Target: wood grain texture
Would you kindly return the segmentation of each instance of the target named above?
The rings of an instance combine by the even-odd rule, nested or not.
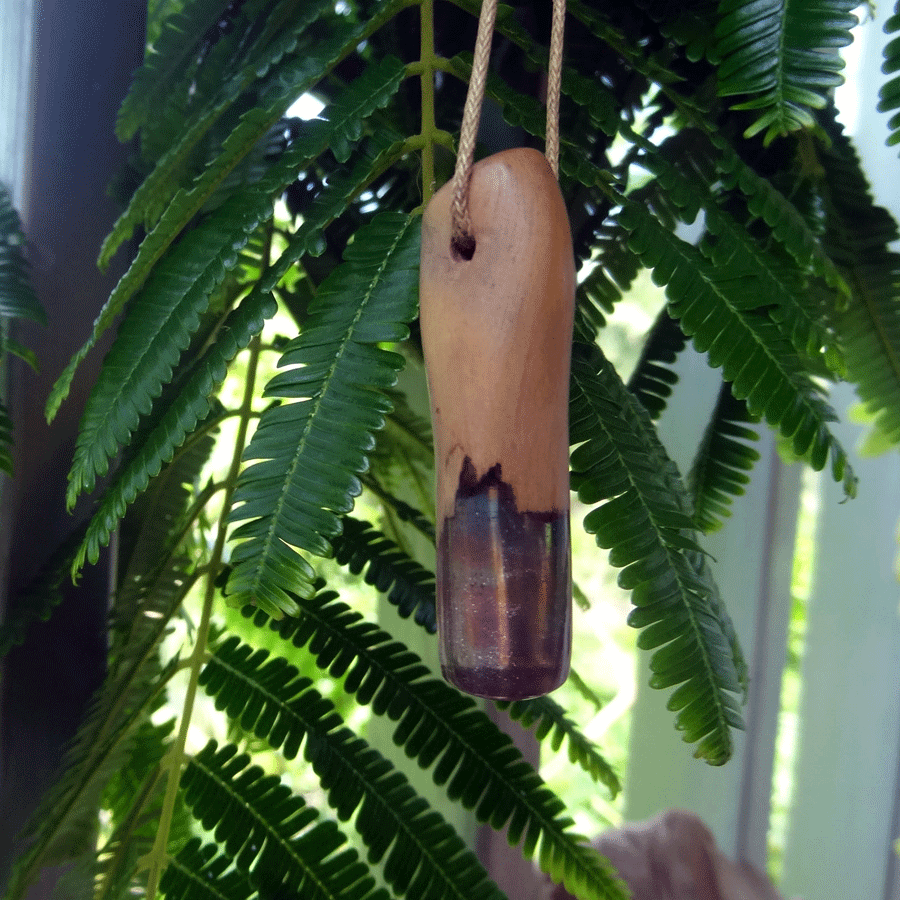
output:
[[[450,246],[450,185],[443,187],[430,201],[423,218],[421,288],[421,323],[435,429],[439,520],[453,513],[455,494],[464,460],[469,457],[479,478],[499,461],[505,481],[512,487],[520,513],[568,510],[568,393],[575,277],[571,238],[565,205],[549,165],[539,151],[522,148],[496,154],[474,165],[470,186],[470,211],[476,248],[471,261],[456,257]]]

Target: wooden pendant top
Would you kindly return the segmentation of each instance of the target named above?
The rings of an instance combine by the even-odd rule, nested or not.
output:
[[[467,457],[478,478],[500,463],[503,480],[512,488],[519,512],[565,511],[569,504],[568,463],[568,393],[575,282],[574,261],[567,212],[553,172],[542,153],[525,147],[496,154],[473,166],[469,192],[469,209],[475,248],[469,260],[451,248],[451,184],[447,184],[430,200],[423,217],[420,295],[422,332],[433,412],[438,475],[437,522],[453,515],[458,481]]]

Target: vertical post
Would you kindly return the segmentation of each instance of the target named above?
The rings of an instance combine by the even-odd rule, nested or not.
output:
[[[8,621],[18,615],[22,590],[77,521],[65,512],[66,476],[83,403],[103,353],[102,347],[79,374],[71,397],[52,426],[45,424],[43,409],[52,384],[90,330],[91,324],[123,269],[121,260],[102,276],[95,263],[103,235],[109,230],[119,210],[106,193],[109,182],[128,156],[114,136],[115,115],[133,74],[143,58],[145,35],[144,0],[109,0],[99,4],[81,0],[44,0],[35,5],[33,51],[23,63],[34,73],[30,148],[18,148],[25,162],[21,212],[30,244],[33,280],[50,322],[46,329],[30,328],[19,338],[36,351],[42,372],[37,377],[22,367],[11,367],[10,407],[14,424],[14,478],[4,496],[2,512],[3,542],[8,547],[0,608]],[[25,643],[4,659],[0,712],[0,885],[5,881],[16,854],[15,838],[51,781],[67,742],[71,739],[104,672],[108,565],[105,561],[88,571],[77,588],[69,588],[51,620],[31,627]],[[15,1],[4,0],[4,29]],[[45,896],[45,888],[38,887],[32,897]]]
[[[860,479],[858,497],[843,504],[841,488],[824,479],[803,666],[797,750],[794,763],[793,793],[784,858],[783,883],[785,893],[830,900],[849,897],[896,898],[887,880],[895,852],[895,804],[898,791],[898,738],[900,734],[900,697],[896,688],[900,655],[900,587],[897,582],[897,517],[900,506],[900,462],[895,452],[875,459],[862,459],[852,453],[852,463]],[[833,425],[834,432],[849,450],[857,442],[861,428],[845,422]],[[850,386],[840,386],[831,399],[839,412],[855,401]]]

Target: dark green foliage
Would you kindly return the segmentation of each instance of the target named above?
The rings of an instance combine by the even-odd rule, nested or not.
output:
[[[641,357],[628,383],[628,388],[642,404],[652,419],[657,419],[664,409],[677,381],[677,376],[671,367],[678,355],[686,346],[687,338],[678,326],[677,321],[664,309],[658,316],[644,345]]]
[[[737,0],[724,0],[719,7],[715,52],[718,59],[718,89],[720,96],[749,95],[736,109],[759,110],[754,122],[746,131],[748,137],[764,131],[767,139],[813,125],[811,110],[824,107],[831,89],[843,82],[840,72],[844,63],[836,51],[852,41],[848,31],[857,23],[853,11],[859,5],[853,0],[759,0],[750,4]]]
[[[900,37],[894,37],[884,48],[884,61],[882,67],[882,72],[893,76],[880,88],[878,110],[882,112],[889,112],[897,109],[900,104],[900,77],[894,74],[900,69]],[[888,140],[888,145],[894,145],[900,142],[900,114],[895,113],[888,122],[890,133]],[[885,32],[892,34],[900,30],[900,4],[895,4],[894,13],[886,22],[884,28]]]
[[[410,894],[419,897],[428,889],[437,897],[498,898],[502,896],[442,817],[413,792],[406,778],[372,748],[346,728],[330,703],[317,692],[310,681],[284,662],[231,639],[225,642],[203,670],[200,683],[217,699],[217,706],[290,759],[304,749],[305,758],[313,767],[339,820],[347,821],[357,813],[354,823],[368,849],[369,862],[385,861],[385,877],[397,893],[405,893],[414,883],[421,889]],[[234,826],[229,818],[225,827]]]
[[[687,482],[693,496],[696,527],[707,533],[721,529],[724,518],[729,517],[732,498],[743,495],[746,486],[750,481],[750,473],[760,454],[750,443],[758,438],[757,433],[750,425],[753,421],[744,402],[736,399],[724,384],[710,421],[693,462]]]
[[[595,783],[604,784],[614,798],[621,789],[621,785],[615,772],[598,751],[596,745],[580,731],[562,707],[548,696],[509,703],[497,703],[498,707],[505,710],[511,719],[527,729],[532,729],[540,742],[546,739],[551,749],[558,751],[566,739],[568,758],[589,774]]]
[[[422,897],[427,885],[435,897],[498,897],[495,887],[480,874],[478,865],[439,814],[413,793],[405,777],[345,727],[331,705],[284,660],[253,649],[232,637],[219,648],[201,675],[201,682],[230,716],[291,758],[303,748],[340,820],[347,820],[359,809],[354,823],[369,849],[369,861],[385,860],[385,877],[396,891]],[[394,739],[423,767],[433,768],[434,782],[446,785],[448,797],[475,811],[477,817],[499,829],[508,824],[510,843],[520,843],[527,858],[537,855],[543,870],[587,898],[617,897],[616,876],[586,847],[574,843],[560,801],[546,789],[512,744],[468,699],[439,681],[415,682],[428,671],[401,645],[389,644],[373,656],[382,658],[377,668],[361,654],[349,674],[347,685],[362,703],[372,700],[374,710],[400,719]],[[316,631],[310,649],[331,662],[331,674],[343,674],[353,657],[338,646],[357,635],[369,644],[373,628],[341,608],[324,611],[331,597],[319,595],[319,618],[344,613],[343,627],[325,635],[312,618],[287,625],[288,635],[296,627],[301,645]],[[398,694],[396,679],[383,680],[385,670],[398,665],[390,660],[399,654],[408,690]],[[403,696],[411,691],[421,695],[413,705]]]
[[[343,532],[333,541],[335,559],[356,575],[365,574],[365,581],[387,596],[388,600],[397,606],[399,615],[404,618],[414,615],[415,621],[434,634],[436,630],[435,594],[434,576],[400,551],[398,547],[369,524],[348,516],[343,519]]]
[[[0,319],[7,320],[24,318],[46,325],[46,314],[38,301],[29,277],[25,251],[26,240],[19,217],[13,205],[12,198],[7,188],[0,183]]]
[[[172,858],[163,878],[161,886],[167,898],[174,900],[187,900],[191,898],[207,898],[211,900],[251,900],[256,894],[256,889],[242,871],[232,868],[232,859],[224,854],[217,855],[216,844],[202,845],[198,837],[189,842]]]
[[[373,445],[373,432],[381,428],[391,403],[382,391],[394,385],[403,357],[376,346],[380,342],[404,340],[417,309],[419,232],[418,221],[404,215],[384,214],[357,233],[355,242],[347,249],[345,262],[320,286],[303,331],[285,350],[280,366],[296,366],[272,378],[265,395],[290,401],[268,408],[244,456],[253,463],[243,473],[235,493],[232,520],[244,522],[235,532],[234,568],[227,587],[236,604],[253,602],[274,615],[297,612],[288,590],[309,591],[313,575],[310,566],[293,547],[325,556],[331,553],[330,539],[342,531],[338,515],[352,509],[352,498],[362,490],[356,476],[367,468],[366,453]],[[336,455],[335,437],[340,436],[340,453]]]
[[[315,900],[335,900],[352,897],[361,900],[389,900],[384,888],[377,889],[368,868],[354,851],[345,847],[346,839],[333,822],[319,820],[317,813],[275,776],[266,776],[261,768],[250,765],[250,757],[231,745],[219,749],[214,741],[192,759],[183,777],[185,802],[197,819],[224,848],[226,857],[247,880],[266,895],[291,894]],[[179,855],[185,870],[200,859],[191,852],[195,844]],[[202,870],[210,871],[210,866],[201,864],[192,874],[198,879]],[[218,881],[222,876],[212,867],[213,878]],[[235,887],[239,879],[226,873],[223,880],[235,879]]]
[[[576,343],[572,366],[570,428],[572,443],[581,443],[572,455],[572,481],[583,503],[603,502],[585,518],[584,528],[595,535],[599,547],[610,549],[610,564],[624,568],[619,577],[620,586],[630,590],[636,607],[628,622],[643,629],[637,643],[646,650],[658,648],[651,659],[652,683],[659,688],[679,686],[669,701],[669,708],[680,712],[675,721],[687,741],[699,743],[695,753],[714,765],[726,762],[731,754],[731,728],[743,726],[738,700],[745,677],[743,660],[705,559],[696,542],[692,507],[674,464],[668,459],[645,411],[627,390],[598,349]]]
[[[75,369],[114,321],[119,328],[85,408],[70,473],[69,505],[95,491],[93,511],[25,594],[29,602],[0,631],[0,653],[21,640],[28,623],[52,613],[68,577],[111,544],[118,564],[110,621],[108,677],[67,757],[67,768],[29,826],[8,900],[18,900],[47,863],[72,860],[104,900],[146,893],[186,899],[278,900],[295,896],[368,900],[503,897],[443,813],[418,796],[407,778],[350,728],[362,712],[387,718],[395,744],[458,806],[499,830],[579,898],[625,898],[609,867],[575,835],[564,805],[477,704],[435,677],[419,654],[322,585],[312,558],[334,556],[342,576],[381,592],[427,641],[435,627],[433,463],[417,317],[421,203],[449,176],[471,59],[477,0],[435,5],[415,0],[153,0],[146,56],[119,113],[118,134],[136,142],[131,166],[117,183],[136,185],[99,254],[103,266],[134,237],[140,246],[46,405],[51,417],[66,398]],[[562,87],[560,175],[579,273],[570,405],[572,485],[591,508],[584,523],[633,597],[629,619],[684,738],[712,765],[729,759],[749,673],[702,545],[703,533],[719,528],[752,477],[757,429],[770,426],[817,470],[827,465],[852,495],[855,482],[825,397],[828,383],[845,378],[856,386],[883,446],[900,445],[900,323],[895,222],[873,203],[859,160],[827,106],[855,20],[851,0],[602,4],[569,0]],[[529,2],[500,9],[487,91],[521,144],[543,145],[548,6]],[[689,342],[722,375],[719,398],[685,485],[653,424],[679,390],[673,364]],[[557,698],[507,704],[509,715],[615,795],[618,777]],[[644,269],[666,290],[666,305],[633,354],[639,360],[627,386],[597,345]],[[21,229],[4,192],[0,196],[0,350],[30,358],[4,328],[11,318],[43,319],[26,279]],[[331,811],[322,816],[288,787],[298,766],[311,769]],[[188,736],[206,711],[230,741],[193,754]],[[319,118],[301,122],[288,110],[307,91],[324,104]],[[0,407],[0,468],[9,468],[10,422]],[[176,677],[186,685],[168,715],[159,712]],[[896,78],[884,87],[883,109],[898,107]],[[220,712],[196,708],[201,682]],[[897,42],[886,50],[885,72],[898,69]],[[102,846],[92,849],[100,809],[106,826]],[[240,606],[265,632],[221,608]]]
[[[26,240],[18,214],[14,207],[11,195],[6,186],[0,183],[0,362],[5,363],[11,354],[18,356],[37,369],[37,362],[32,352],[19,344],[10,337],[10,324],[17,319],[25,319],[47,325],[46,314],[36,296],[30,280],[25,252]],[[12,445],[13,441],[13,425],[4,401],[0,403],[0,472],[13,475]],[[0,648],[4,642],[0,635]],[[1,397],[5,402],[5,392]]]
[[[830,454],[834,479],[843,481],[847,495],[854,493],[855,480],[846,453],[827,428],[835,415],[821,396],[822,391],[804,370],[796,354],[770,317],[757,311],[768,298],[757,291],[751,279],[745,282],[739,260],[733,255],[715,264],[694,247],[663,227],[640,206],[629,202],[623,209],[619,220],[632,234],[630,245],[652,272],[657,283],[665,284],[670,301],[668,308],[699,352],[708,354],[711,366],[721,367],[735,397],[746,402],[751,415],[763,417],[786,437],[792,439],[795,453],[806,458],[816,470],[824,468]]]
[[[442,765],[447,770],[447,760],[465,758],[459,769],[468,772],[474,767],[484,768],[491,794],[498,798],[513,789],[506,803],[518,806],[524,783],[534,781],[526,766],[524,781],[506,769],[505,758],[511,746],[510,740],[468,699],[434,677],[419,657],[338,600],[336,594],[326,592],[297,601],[302,611],[298,619],[272,623],[281,637],[299,647],[308,647],[318,666],[336,678],[346,677],[343,688],[361,703],[372,705],[373,712],[398,721],[393,740],[426,767],[435,763],[435,748],[446,747]],[[614,794],[619,790],[618,780],[594,744],[584,736],[556,703],[547,696],[502,707],[525,728],[535,726],[535,734],[542,740],[553,730],[551,748],[556,751],[567,738],[570,758]],[[268,621],[264,613],[256,613],[256,620],[261,626]]]
[[[898,236],[897,225],[886,210],[874,205],[857,155],[834,118],[833,111],[827,111],[825,124],[832,142],[820,152],[821,163],[827,174],[825,241],[853,287],[851,297],[835,319],[846,364],[847,378],[855,384],[876,429],[894,446],[900,440],[900,309],[897,302],[897,285],[900,278],[900,257],[893,248]]]

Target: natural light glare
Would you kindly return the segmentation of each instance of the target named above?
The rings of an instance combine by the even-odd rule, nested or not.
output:
[[[874,26],[872,19],[864,20],[855,30],[853,42],[840,50],[846,66],[843,71],[844,83],[836,88],[834,97],[839,119],[848,134],[854,134],[858,131],[860,117],[859,102],[859,83],[862,61],[862,51],[868,35],[868,29]]]
[[[304,93],[301,97],[296,100],[288,109],[286,113],[287,117],[307,120],[316,118],[324,108],[324,104],[313,95],[309,93]]]

